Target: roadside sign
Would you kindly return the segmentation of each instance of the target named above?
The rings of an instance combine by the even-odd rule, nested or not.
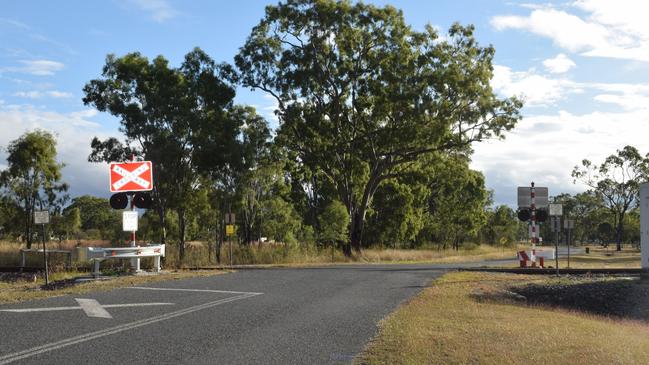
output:
[[[123,231],[126,231],[133,232],[138,230],[138,213],[135,211],[125,211],[121,214],[123,214]]]
[[[556,216],[556,215],[551,217],[551,232],[560,232],[561,230],[561,220],[560,216]]]
[[[567,229],[574,229],[574,220],[572,219],[565,219],[564,222],[564,228]]]
[[[140,161],[136,162],[110,163],[110,192],[144,191],[149,191],[153,189],[152,164],[150,161]]]
[[[233,213],[226,213],[225,216],[225,223],[228,224],[234,224],[235,222],[235,214]]]
[[[549,215],[552,216],[562,216],[562,204],[549,204]]]
[[[232,225],[228,224],[227,226],[226,224],[226,235],[230,236],[234,234],[234,225]]]
[[[531,208],[531,187],[518,187],[518,208]],[[536,209],[548,207],[548,187],[535,187],[535,205]]]
[[[49,224],[50,219],[49,216],[49,211],[34,211],[34,223],[37,224]]]

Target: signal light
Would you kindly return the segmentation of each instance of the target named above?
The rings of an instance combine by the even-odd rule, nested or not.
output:
[[[111,196],[109,201],[112,208],[115,209],[121,210],[126,208],[128,204],[128,198],[126,194],[124,193],[116,193]]]
[[[544,222],[547,220],[548,216],[548,211],[544,209],[537,209],[536,212],[536,221],[540,222]]]
[[[133,199],[133,203],[137,208],[144,209],[149,209],[152,203],[152,199],[150,195],[151,194],[138,192],[134,195]]]
[[[531,215],[531,213],[529,209],[519,209],[517,212],[518,219],[522,221],[526,221],[530,219]]]

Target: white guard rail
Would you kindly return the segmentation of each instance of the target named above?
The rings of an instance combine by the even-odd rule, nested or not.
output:
[[[154,268],[156,272],[160,272],[160,257],[165,257],[165,244],[158,245],[153,245],[129,247],[106,248],[102,247],[86,247],[86,256],[89,261],[94,261],[94,266],[93,275],[100,275],[99,268],[101,261],[109,259],[137,259],[147,257],[154,257]]]

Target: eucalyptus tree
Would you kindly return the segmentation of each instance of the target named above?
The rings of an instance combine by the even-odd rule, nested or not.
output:
[[[67,199],[66,192],[69,186],[61,181],[63,164],[57,162],[56,138],[50,133],[39,129],[24,134],[16,140],[10,142],[7,148],[8,155],[7,160],[8,168],[0,173],[0,180],[8,199],[20,209],[21,221],[24,237],[28,248],[31,248],[34,222],[33,221],[33,212],[38,209],[45,209],[49,210],[58,209]]]
[[[133,154],[152,161],[154,165],[154,200],[157,207],[160,224],[163,229],[161,240],[165,241],[165,211],[170,207],[178,213],[179,227],[179,246],[181,259],[184,255],[185,221],[189,198],[200,186],[198,165],[213,164],[213,170],[225,164],[231,156],[229,146],[235,142],[240,126],[227,116],[235,94],[231,81],[230,68],[224,64],[217,64],[200,49],[196,48],[185,56],[183,63],[179,68],[172,68],[164,57],[159,56],[151,61],[137,52],[128,54],[123,57],[107,56],[101,78],[92,80],[84,86],[84,103],[110,113],[120,119],[120,131],[126,136],[123,143],[114,137],[104,141],[94,138],[91,144],[93,151],[89,158],[92,162],[128,160]]]
[[[634,146],[625,146],[624,148],[609,156],[598,166],[585,158],[580,166],[575,166],[571,174],[575,182],[580,181],[591,189],[596,195],[600,197],[613,216],[616,235],[617,252],[621,250],[621,242],[624,229],[625,216],[628,211],[638,206],[640,184],[649,178],[649,155],[643,157]]]
[[[349,212],[351,220],[346,254],[351,254],[351,249],[360,250],[365,217],[377,188],[385,180],[396,176],[423,155],[456,151],[470,151],[471,143],[492,137],[501,137],[519,121],[521,104],[517,99],[499,99],[491,88],[493,48],[478,45],[471,26],[453,25],[444,38],[430,25],[422,31],[415,31],[405,22],[402,12],[390,6],[378,7],[360,2],[290,0],[267,8],[265,16],[253,30],[235,59],[243,86],[265,91],[277,101],[280,126],[277,139],[296,156],[294,160],[316,176],[320,185],[330,185]]]

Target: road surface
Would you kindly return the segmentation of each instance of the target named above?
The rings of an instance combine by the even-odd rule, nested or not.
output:
[[[225,275],[152,283],[142,287],[123,288],[105,292],[72,295],[0,306],[0,363],[35,364],[138,364],[142,363],[159,364],[325,364],[350,363],[376,332],[378,322],[405,300],[413,296],[449,269],[449,265],[347,265],[334,267],[289,269],[244,270]]]

